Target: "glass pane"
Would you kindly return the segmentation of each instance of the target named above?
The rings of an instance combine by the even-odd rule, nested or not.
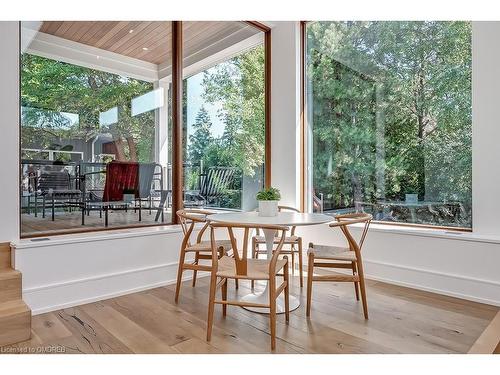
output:
[[[208,207],[241,210],[251,210],[256,208],[255,193],[263,187],[265,135],[264,34],[260,31],[242,22],[184,22],[184,206],[189,207]]]
[[[171,221],[169,183],[170,117],[168,95],[171,78],[168,73],[171,62],[171,22],[119,21],[46,21],[42,22],[22,22],[21,91],[22,196],[21,201],[21,234],[28,235],[97,228],[167,223]]]
[[[378,22],[315,22],[307,25],[307,99],[312,167],[311,204],[314,210],[333,214],[357,210],[372,213],[376,220],[395,222],[471,228],[471,24],[467,22],[440,22],[382,21]]]

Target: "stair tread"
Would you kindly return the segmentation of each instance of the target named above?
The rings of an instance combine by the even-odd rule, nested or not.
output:
[[[4,280],[14,278],[20,278],[21,276],[21,272],[17,270],[13,269],[0,269],[0,280]]]
[[[21,313],[30,311],[30,309],[23,300],[19,299],[15,300],[0,303],[0,319],[6,316],[8,316]]]

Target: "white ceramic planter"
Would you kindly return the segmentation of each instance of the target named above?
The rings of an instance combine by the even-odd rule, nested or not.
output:
[[[269,201],[259,200],[258,203],[259,216],[266,217],[270,217],[277,216],[278,212],[278,202],[277,200]]]

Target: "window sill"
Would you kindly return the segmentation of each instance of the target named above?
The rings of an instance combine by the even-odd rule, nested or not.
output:
[[[180,225],[165,225],[161,226],[157,226],[133,228],[124,229],[122,230],[118,229],[107,231],[88,232],[71,234],[21,239],[17,241],[11,242],[11,247],[17,249],[26,249],[50,246],[101,241],[129,238],[180,233],[182,233],[182,229]],[[201,225],[197,227],[201,228]]]
[[[112,240],[126,238],[143,237],[147,236],[171,234],[172,233],[181,233],[182,229],[180,225],[164,224],[166,225],[155,225],[132,228],[116,229],[82,232],[63,234],[50,235],[38,237],[22,238],[16,241],[10,243],[11,247],[17,249],[24,249],[49,246],[98,241]],[[203,224],[195,224],[195,230],[201,229]],[[216,212],[232,212],[232,211],[221,209]]]
[[[427,228],[404,226],[386,224],[372,223],[370,226],[370,231],[400,235],[405,235],[423,237],[429,237],[453,240],[477,242],[487,243],[500,244],[500,236],[490,235],[481,235],[471,232],[450,230],[439,228]],[[363,224],[354,224],[352,227],[359,229],[363,228]]]

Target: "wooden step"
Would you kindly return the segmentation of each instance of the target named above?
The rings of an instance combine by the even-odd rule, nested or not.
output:
[[[11,268],[11,252],[10,243],[6,242],[8,243],[0,243],[0,270],[3,269],[7,269]]]
[[[31,337],[31,312],[28,306],[21,300],[8,301],[0,304],[0,346],[8,345],[27,340]]]
[[[19,271],[11,269],[4,269],[0,271],[0,303],[23,299],[22,298],[22,279],[21,274]]]

